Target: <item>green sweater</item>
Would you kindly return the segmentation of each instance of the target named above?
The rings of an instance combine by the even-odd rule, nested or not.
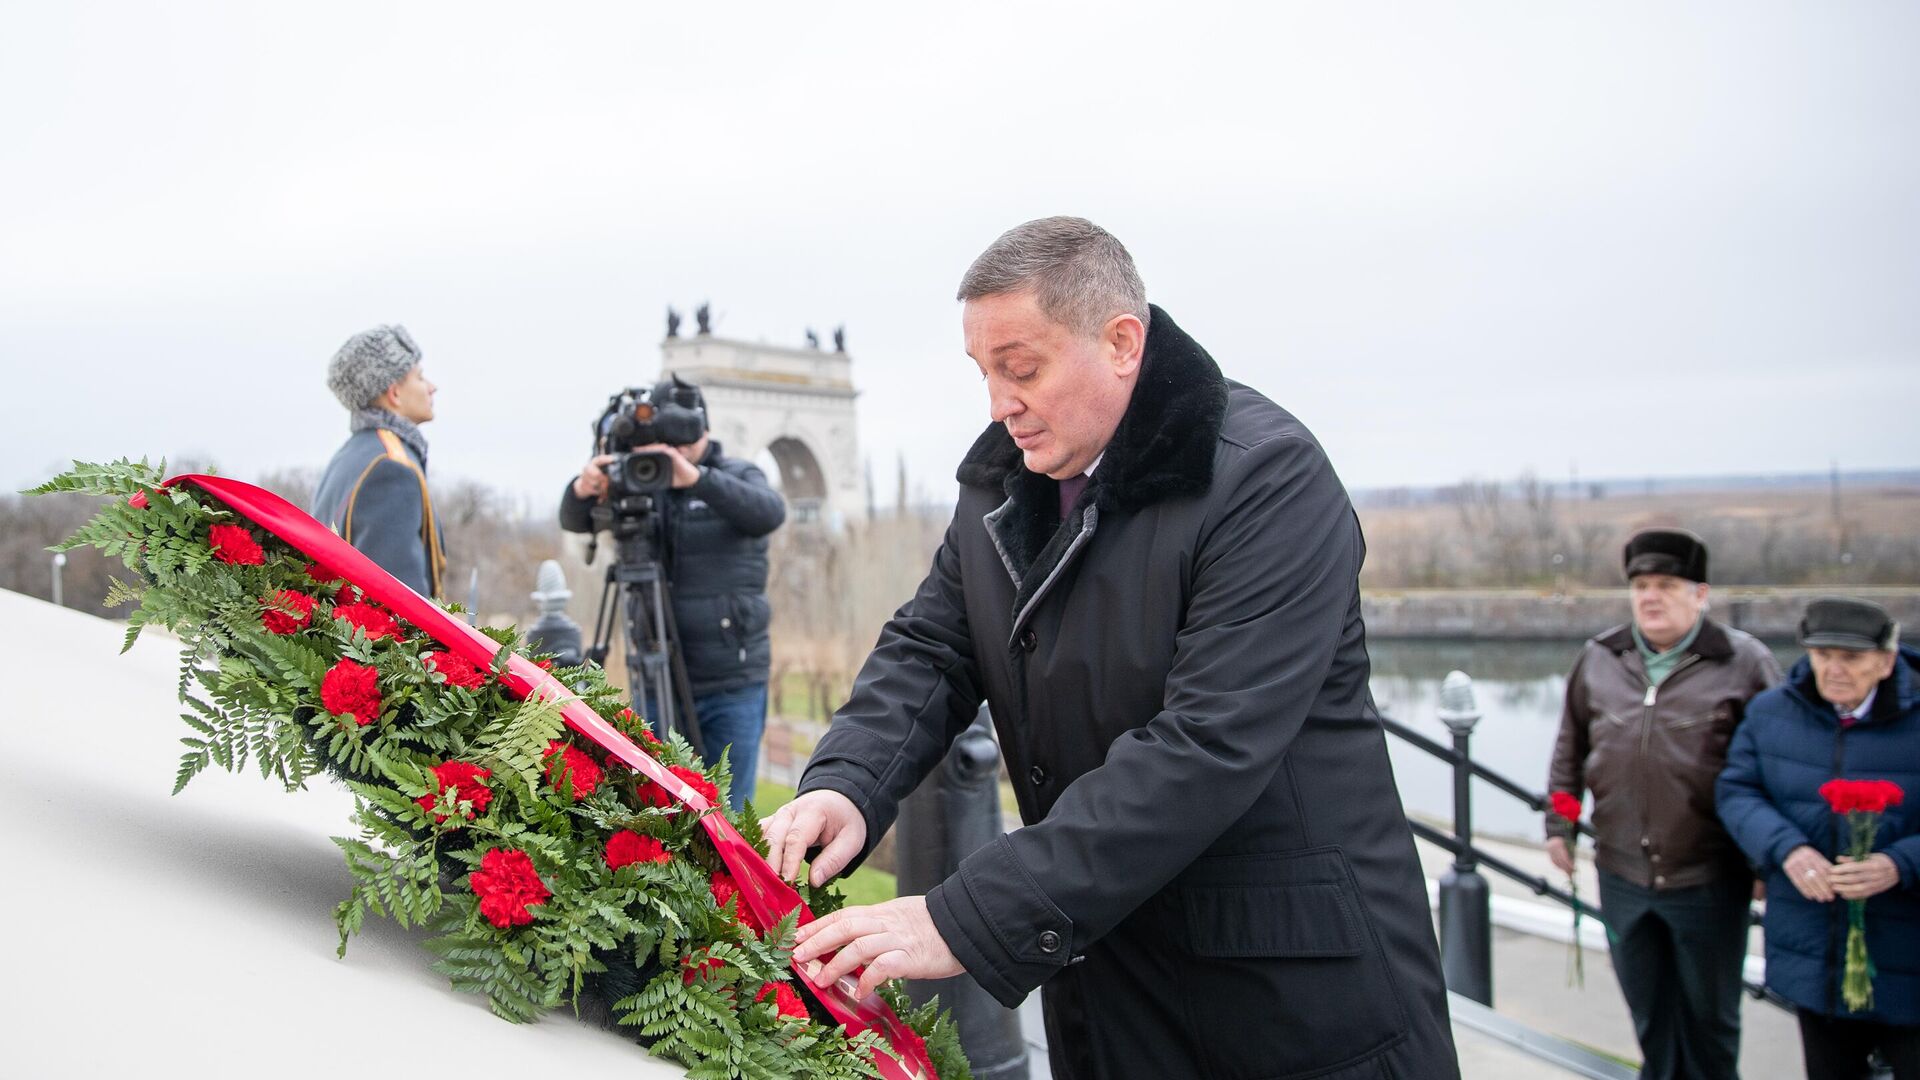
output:
[[[1703,614],[1695,622],[1684,637],[1665,651],[1655,651],[1641,634],[1637,624],[1632,625],[1632,635],[1644,662],[1650,684],[1656,687],[1663,682],[1680,660],[1699,634],[1704,618]]]

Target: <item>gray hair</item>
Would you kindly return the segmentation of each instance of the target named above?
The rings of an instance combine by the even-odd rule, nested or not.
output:
[[[987,296],[1032,289],[1044,315],[1083,334],[1095,334],[1114,316],[1130,312],[1146,327],[1150,318],[1143,282],[1128,251],[1114,236],[1084,218],[1056,216],[1029,221],[1005,232],[974,260],[962,279],[956,298],[963,302]]]

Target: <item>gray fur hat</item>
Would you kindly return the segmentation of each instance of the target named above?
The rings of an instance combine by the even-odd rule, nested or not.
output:
[[[403,326],[383,324],[354,335],[336,352],[328,367],[327,386],[348,411],[356,411],[366,407],[393,384],[402,380],[421,359],[421,351]]]

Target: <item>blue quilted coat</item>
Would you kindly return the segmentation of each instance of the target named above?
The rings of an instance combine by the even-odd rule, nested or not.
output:
[[[1765,936],[1767,984],[1794,1003],[1825,1014],[1903,1025],[1920,1025],[1920,694],[1916,684],[1920,653],[1904,645],[1891,675],[1879,685],[1868,717],[1842,730],[1834,708],[1819,698],[1809,662],[1804,658],[1793,667],[1787,682],[1753,698],[1735,734],[1716,791],[1719,815],[1767,885]],[[1796,846],[1810,844],[1831,859],[1844,852],[1848,841],[1845,819],[1829,811],[1817,788],[1835,778],[1892,780],[1906,791],[1905,803],[1887,810],[1875,846],[1893,860],[1900,872],[1900,883],[1866,902],[1867,947],[1876,967],[1873,1010],[1849,1014],[1838,994],[1847,921],[1846,902],[1823,904],[1804,899],[1785,876],[1781,863]]]

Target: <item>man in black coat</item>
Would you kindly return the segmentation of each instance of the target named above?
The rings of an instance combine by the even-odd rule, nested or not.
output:
[[[720,443],[705,431],[696,442],[682,446],[659,444],[636,447],[633,452],[663,452],[672,470],[671,486],[659,512],[661,562],[671,586],[672,608],[704,759],[711,765],[726,751],[732,775],[731,805],[738,812],[753,795],[768,702],[770,605],[766,594],[769,535],[785,521],[785,502],[756,464],[724,454]],[[593,532],[592,507],[607,496],[609,454],[597,454],[565,488],[560,509],[561,528],[577,532]],[[698,388],[674,378],[654,387],[654,401],[679,400],[705,418],[707,406]],[[655,702],[636,697],[636,706],[653,722],[658,711]]]
[[[968,975],[1008,1007],[1041,986],[1055,1077],[1457,1077],[1458,1071],[1424,883],[1372,700],[1357,582],[1364,546],[1349,500],[1320,446],[1295,418],[1253,390],[1225,379],[1209,355],[1159,308],[1149,308],[1131,259],[1116,239],[1085,220],[1051,217],[1007,232],[973,263],[961,286],[967,348],[985,377],[993,422],[960,465],[958,509],[924,583],[886,627],[790,803],[766,823],[773,864],[791,878],[811,847],[816,883],[856,866],[891,823],[898,808],[986,699],[1011,771],[1025,827],[978,850],[930,894],[841,911],[803,928],[795,957],[831,982],[863,965],[861,991],[887,978]]]

